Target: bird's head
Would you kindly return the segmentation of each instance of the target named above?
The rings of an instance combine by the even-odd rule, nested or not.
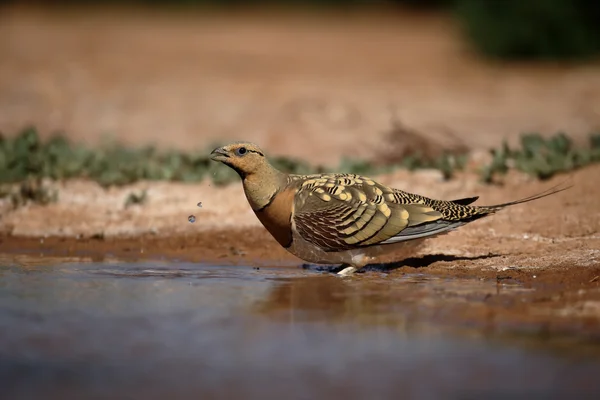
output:
[[[237,142],[214,149],[211,153],[211,159],[215,161],[219,161],[233,169],[243,178],[259,172],[269,165],[262,150],[256,144],[245,142]]]

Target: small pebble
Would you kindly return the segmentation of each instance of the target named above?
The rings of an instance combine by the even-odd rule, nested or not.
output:
[[[188,218],[188,220],[190,223],[194,223],[196,219],[196,218],[194,215],[190,215]]]
[[[199,208],[202,208],[202,202],[198,202],[197,205]]]

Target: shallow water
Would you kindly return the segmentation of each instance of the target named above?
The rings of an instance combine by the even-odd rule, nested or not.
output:
[[[504,327],[476,324],[458,310],[476,306],[487,293],[500,290],[492,283],[469,280],[448,280],[420,275],[381,275],[351,279],[295,268],[218,267],[198,264],[166,262],[124,263],[119,261],[102,263],[30,258],[0,259],[0,378],[3,399],[180,398],[273,398],[312,399],[330,397],[349,399],[426,399],[515,398],[600,398],[600,357],[593,351],[565,351],[534,336],[502,335]],[[502,290],[526,291],[518,285],[504,285]],[[459,323],[453,316],[461,315]]]

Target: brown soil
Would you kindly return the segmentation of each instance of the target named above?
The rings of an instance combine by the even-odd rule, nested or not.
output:
[[[32,121],[45,133],[62,128],[74,139],[94,143],[108,130],[127,143],[155,142],[164,147],[205,147],[214,139],[244,138],[258,142],[271,154],[285,154],[333,164],[344,155],[372,155],[390,124],[390,104],[396,105],[400,119],[445,147],[449,136],[479,150],[532,129],[547,134],[563,128],[579,138],[591,128],[599,126],[600,76],[592,66],[551,67],[486,65],[469,55],[457,39],[455,27],[441,16],[399,16],[376,19],[354,17],[330,20],[294,18],[264,21],[264,17],[178,17],[122,15],[115,19],[109,14],[58,14],[11,8],[0,13],[0,128],[10,133]],[[510,209],[430,241],[413,254],[393,255],[381,261],[393,262],[354,277],[367,283],[384,271],[392,277],[415,272],[444,277],[465,277],[498,281],[498,290],[478,306],[456,311],[468,319],[500,318],[511,323],[533,323],[600,336],[600,165],[573,172],[571,190]],[[49,257],[64,256],[133,260],[165,257],[211,263],[298,267],[302,262],[283,251],[259,224],[249,208],[239,184],[218,188],[209,184],[141,183],[123,188],[103,189],[91,182],[77,180],[50,184],[59,190],[59,202],[44,206],[32,204],[13,210],[7,200],[0,201],[0,253],[40,255],[42,262]],[[428,196],[446,199],[480,195],[479,205],[503,202],[537,193],[565,179],[564,175],[543,183],[513,172],[502,185],[482,185],[470,171],[444,183],[437,171],[398,172],[376,178],[383,183]],[[147,189],[146,203],[125,207],[127,195]],[[502,287],[516,283],[535,290],[503,294]],[[191,213],[198,218],[193,225],[186,220]]]

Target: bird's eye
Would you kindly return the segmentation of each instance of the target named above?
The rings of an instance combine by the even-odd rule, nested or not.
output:
[[[245,147],[241,147],[236,150],[237,155],[240,155],[241,156],[247,153],[247,149]]]

